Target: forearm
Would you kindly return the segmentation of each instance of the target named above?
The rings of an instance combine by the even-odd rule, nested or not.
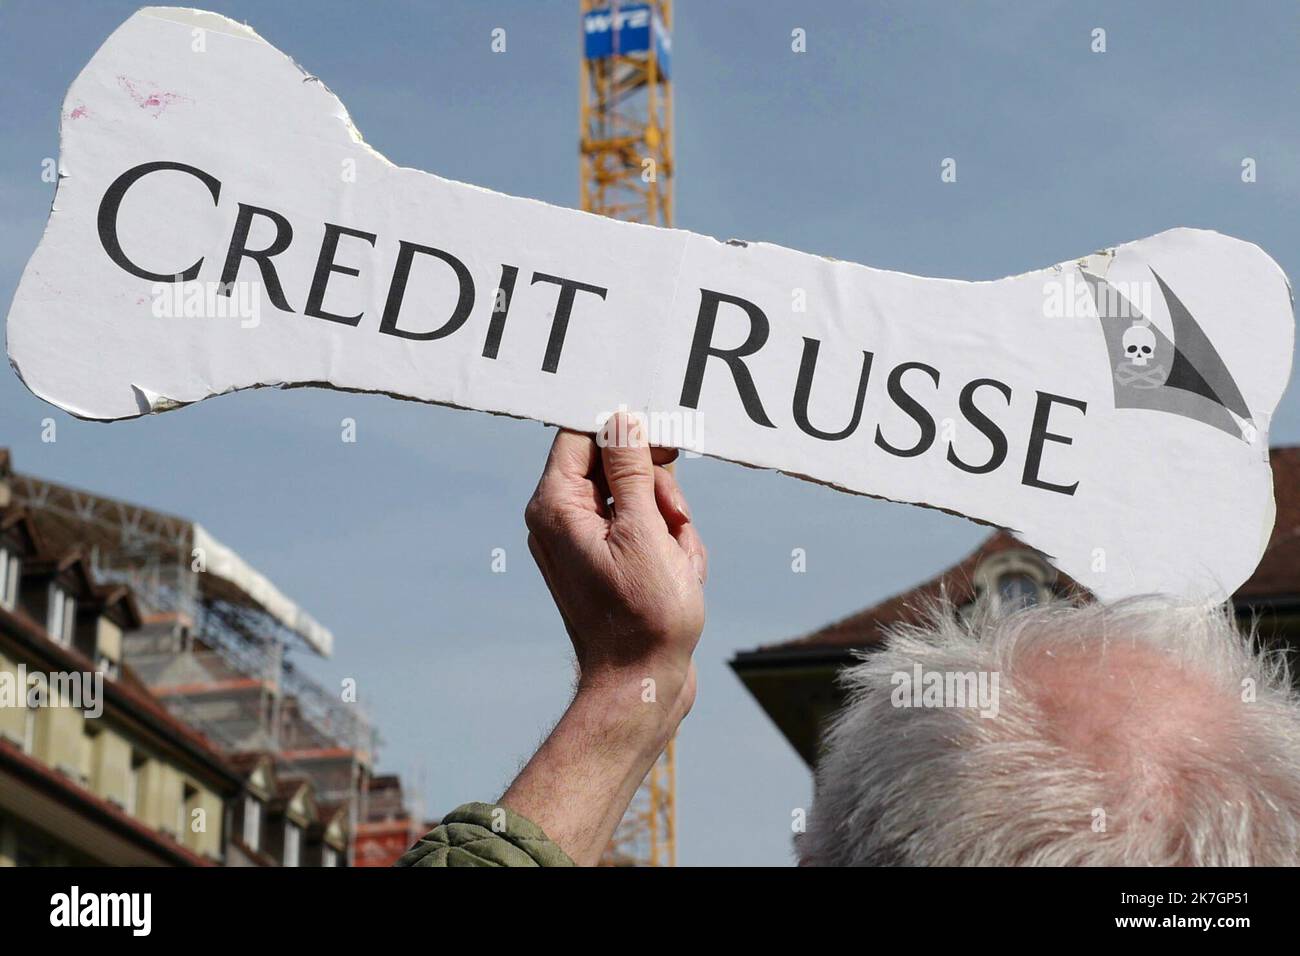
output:
[[[579,866],[597,864],[633,797],[694,701],[696,675],[690,659],[703,629],[706,554],[679,487],[665,466],[676,452],[649,448],[640,419],[620,411],[603,427],[600,440],[568,431],[558,432],[543,475],[525,513],[531,551],[552,594],[573,645],[580,672],[579,690],[558,724],[498,803],[534,823]]]
[[[643,702],[637,686],[581,688],[558,724],[498,802],[537,825],[579,865],[596,865],[636,791],[674,733],[678,718],[665,703]]]

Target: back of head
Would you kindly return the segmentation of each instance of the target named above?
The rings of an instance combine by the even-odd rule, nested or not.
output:
[[[849,701],[828,731],[808,832],[797,841],[802,863],[817,865],[1293,865],[1300,863],[1300,709],[1282,659],[1261,654],[1224,609],[1175,605],[1150,598],[1109,605],[1050,605],[999,615],[980,610],[964,621],[950,607],[934,609],[925,625],[896,629],[884,648],[845,672]]]

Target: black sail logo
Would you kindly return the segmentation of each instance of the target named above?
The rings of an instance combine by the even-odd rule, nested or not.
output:
[[[1173,336],[1171,340],[1121,292],[1098,276],[1081,269],[1081,274],[1088,285],[1104,335],[1112,369],[1115,407],[1162,411],[1197,420],[1251,443],[1256,432],[1250,411],[1230,371],[1198,323],[1157,272],[1151,271],[1169,309]]]

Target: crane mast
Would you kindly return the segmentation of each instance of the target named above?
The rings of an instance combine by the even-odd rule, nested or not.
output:
[[[671,78],[672,0],[652,0],[636,3],[613,0],[580,0],[582,43],[580,91],[580,196],[583,210],[617,219],[666,227],[673,226],[673,104]],[[676,862],[675,738],[656,762],[634,798],[601,861],[606,865],[674,866]]]

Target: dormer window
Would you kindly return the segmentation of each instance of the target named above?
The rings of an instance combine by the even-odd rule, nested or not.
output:
[[[0,605],[7,610],[13,610],[16,606],[19,582],[21,574],[21,566],[19,557],[4,548],[0,548]]]
[[[58,643],[68,648],[72,645],[75,624],[76,610],[76,600],[55,583],[51,583],[49,594],[49,612],[47,622],[47,632]]]
[[[245,795],[242,835],[244,844],[251,849],[257,852],[260,848],[260,838],[262,806],[259,800],[251,795]]]
[[[1019,609],[1040,604],[1040,585],[1037,579],[1024,572],[1008,572],[1000,575],[997,580],[998,605],[1005,610]]]
[[[296,867],[300,866],[301,828],[294,823],[286,821],[285,828],[283,866],[288,867]]]
[[[990,602],[998,612],[1010,612],[1038,605],[1053,598],[1052,586],[1056,573],[1040,554],[1026,549],[1015,548],[1000,550],[986,558],[976,567],[973,576],[978,598]]]

